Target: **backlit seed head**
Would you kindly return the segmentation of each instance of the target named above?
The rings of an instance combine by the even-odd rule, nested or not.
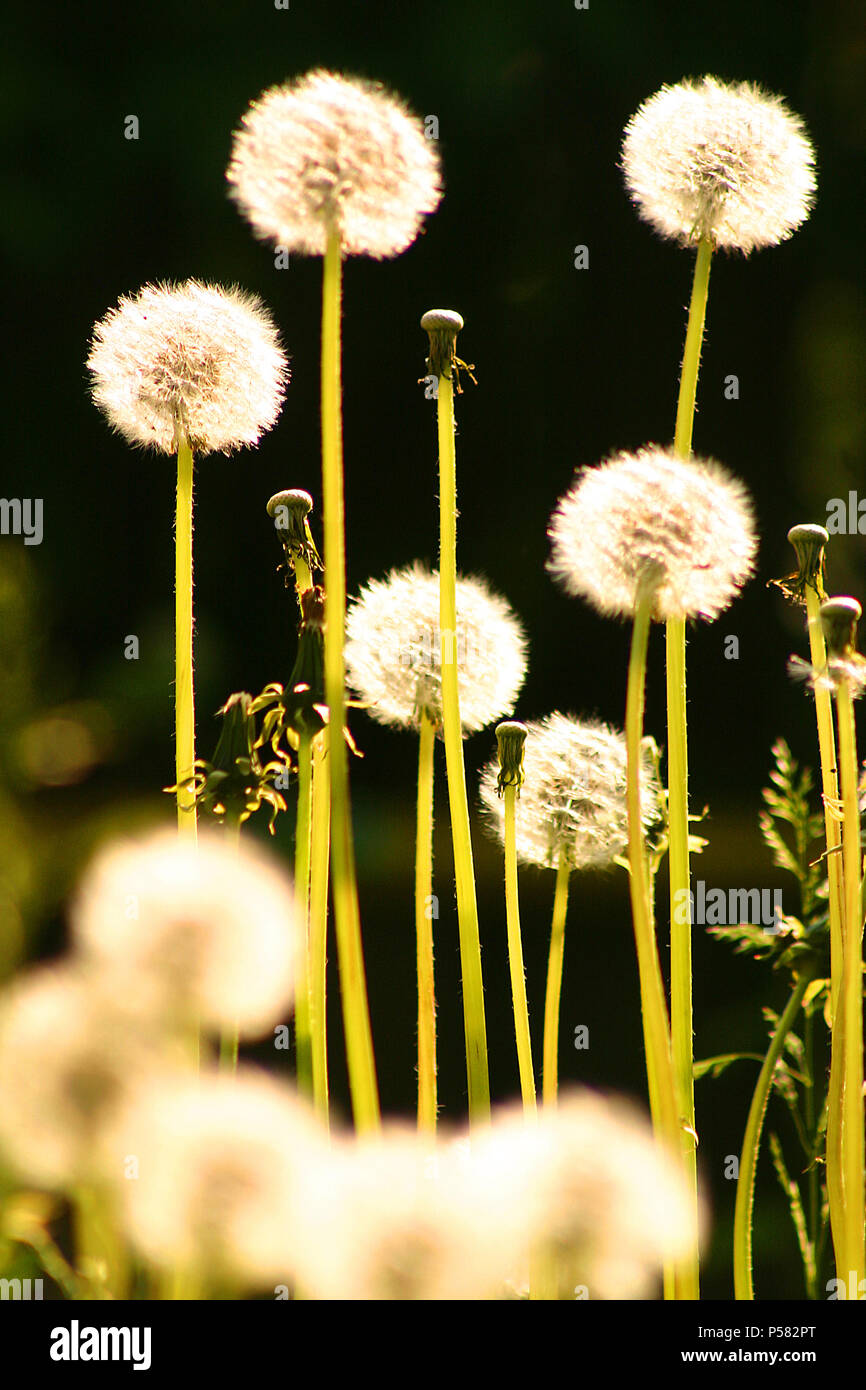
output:
[[[116,1116],[131,1088],[153,1073],[160,1075],[172,1057],[149,1017],[139,1009],[136,994],[118,995],[98,973],[70,965],[40,967],[17,979],[0,1000],[0,1150],[3,1160],[39,1186],[59,1187],[92,1178],[101,1161],[103,1133]]]
[[[112,844],[100,853],[86,874],[73,913],[73,936],[85,956],[115,981],[117,991],[130,990],[168,1020],[182,1027],[198,1017],[206,1028],[239,1028],[242,1037],[260,1037],[276,1023],[285,1020],[293,999],[295,947],[292,882],[261,849],[244,842],[235,850],[220,833],[200,832],[197,844],[179,840],[175,831],[161,830],[144,838]]]
[[[814,203],[816,184],[813,149],[800,118],[789,110],[783,100],[750,83],[726,84],[710,76],[664,87],[642,105],[626,126],[621,158],[627,186],[640,216],[661,234],[687,246],[707,236],[719,248],[748,252],[786,239],[806,219]]]
[[[744,485],[713,461],[695,460],[687,462],[661,447],[650,446],[634,454],[620,453],[598,467],[579,470],[575,483],[556,508],[549,529],[553,551],[548,566],[570,593],[586,598],[605,615],[632,616],[645,587],[654,594],[653,616],[657,621],[686,617],[714,618],[729,605],[753,571],[757,545],[751,503]]]
[[[524,778],[516,808],[516,843],[518,859],[544,867],[556,867],[563,855],[574,869],[607,867],[628,848],[627,785],[627,755],[624,735],[595,720],[579,721],[556,712],[539,721],[528,722],[523,767]],[[499,789],[499,758],[491,759],[481,773],[480,795],[488,824],[500,840],[504,840],[504,808]],[[647,829],[660,818],[660,788],[648,753],[641,767],[641,801],[643,822]]]
[[[338,230],[345,253],[389,258],[405,250],[417,236],[424,216],[435,210],[441,198],[440,166],[434,142],[426,140],[421,123],[380,86],[318,69],[291,83],[269,89],[248,109],[236,134],[227,176],[233,197],[259,236],[301,254],[324,255],[330,230]]]
[[[320,1167],[327,1155],[327,1139],[315,1120],[292,1091],[252,1068],[241,1068],[235,1076],[210,1074],[145,1086],[132,1096],[111,1137],[111,1166],[105,1174],[115,1180],[125,1232],[146,1258],[159,1266],[193,1267],[206,1276],[254,1286],[293,1279],[296,1258],[297,1196],[300,1169]],[[137,1160],[134,1182],[123,1168],[130,1154]]]
[[[436,725],[441,723],[441,668],[443,644],[446,660],[457,658],[461,721],[465,733],[477,731],[512,709],[527,672],[527,641],[522,626],[504,599],[492,592],[481,578],[458,578],[456,589],[458,634],[445,634],[444,645],[440,638],[440,602],[439,575],[416,565],[390,572],[383,581],[372,580],[350,606],[346,624],[346,666],[348,682],[361,699],[370,705],[370,715],[383,724],[417,728],[424,710]]]
[[[173,454],[184,436],[195,453],[226,452],[254,444],[278,419],[290,373],[274,324],[258,297],[235,288],[227,289],[190,280],[181,285],[146,285],[135,297],[123,297],[95,327],[87,364],[92,376],[92,396],[113,427],[130,442]]]

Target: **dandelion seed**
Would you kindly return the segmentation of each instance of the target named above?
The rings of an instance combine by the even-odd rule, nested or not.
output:
[[[626,742],[622,734],[595,720],[579,721],[556,712],[539,721],[528,722],[523,767],[524,778],[516,808],[516,846],[519,860],[543,867],[556,868],[561,854],[572,869],[608,866],[628,849]],[[488,762],[481,774],[480,795],[490,828],[504,841],[504,810],[498,787],[500,771],[498,757]],[[642,768],[642,801],[645,827],[649,827],[660,818],[660,788],[648,755]]]
[[[800,118],[789,110],[783,100],[750,83],[725,84],[708,75],[702,79],[664,87],[640,107],[626,127],[622,153],[622,166],[628,188],[640,216],[662,234],[688,246],[707,237],[715,246],[747,253],[785,240],[806,219],[814,203],[816,184],[813,149]]]
[[[653,617],[658,621],[687,617],[714,618],[729,605],[753,571],[757,545],[751,503],[744,485],[719,465],[707,460],[686,461],[654,445],[632,454],[622,452],[596,468],[580,470],[571,489],[560,502],[548,527],[553,549],[548,567],[571,593],[585,598],[606,615],[634,615],[644,584],[655,589]]]
[[[425,138],[422,124],[379,86],[317,69],[291,84],[271,88],[247,111],[236,134],[227,176],[233,196],[259,236],[301,254],[324,255],[330,231],[338,230],[343,252],[389,258],[405,250],[417,236],[423,217],[436,209],[441,197],[440,165],[434,144]]]
[[[171,1053],[138,1006],[135,992],[122,996],[107,990],[105,980],[74,966],[44,966],[21,977],[5,995],[0,1006],[0,1147],[8,1162],[33,1182],[56,1188],[90,1179],[100,1164],[103,1133],[114,1120],[130,1089],[152,1073],[162,1074]]]
[[[372,580],[351,605],[347,620],[346,662],[348,683],[369,706],[371,715],[381,723],[418,729],[421,709],[439,726],[442,720],[439,576],[417,564],[391,573],[382,581]],[[446,634],[445,640],[457,649],[461,721],[465,733],[480,730],[511,710],[525,678],[527,642],[521,624],[503,598],[492,592],[481,578],[457,579],[457,634]]]
[[[206,1027],[239,1030],[241,1037],[260,1037],[290,1010],[294,979],[295,931],[292,883],[263,852],[242,841],[236,851],[217,833],[202,833],[197,846],[178,839],[171,831],[161,831],[139,840],[116,843],[102,852],[88,870],[73,912],[73,934],[85,956],[127,988],[182,1025],[199,1016]]]
[[[300,1170],[306,1166],[317,1168],[326,1160],[324,1133],[290,1090],[252,1069],[242,1069],[233,1077],[211,1075],[145,1087],[132,1097],[112,1136],[113,1169],[122,1203],[122,1220],[132,1241],[155,1264],[193,1269],[216,1282],[238,1280],[253,1284],[292,1279],[296,1257],[297,1196]],[[138,1174],[136,1181],[122,1181],[124,1155],[135,1154]]]
[[[95,327],[88,361],[94,400],[114,427],[131,443],[152,447],[164,453],[176,453],[181,433],[195,453],[229,452],[238,447],[252,445],[275,423],[281,408],[289,372],[274,324],[258,297],[236,289],[227,289],[190,280],[180,285],[146,285],[135,297],[124,297]]]

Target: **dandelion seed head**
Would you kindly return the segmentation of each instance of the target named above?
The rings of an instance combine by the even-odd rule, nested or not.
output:
[[[599,721],[575,719],[556,712],[539,721],[528,721],[523,764],[524,779],[515,809],[517,855],[522,862],[555,868],[563,854],[574,869],[607,867],[628,848],[627,783],[627,750],[624,736]],[[498,789],[500,771],[498,757],[490,760],[481,773],[480,796],[489,828],[504,841],[504,804]],[[641,767],[641,801],[643,822],[647,829],[659,819],[661,791],[648,754]]]
[[[580,470],[571,489],[560,501],[548,527],[553,549],[547,566],[570,593],[583,597],[605,615],[633,615],[647,582],[654,591],[653,617],[658,621],[686,617],[714,618],[729,605],[753,571],[757,545],[751,502],[743,484],[714,461],[694,459],[688,462],[654,445],[633,453],[619,453],[598,467]]]
[[[301,254],[324,255],[330,228],[339,230],[344,252],[381,258],[399,254],[415,240],[424,216],[436,210],[441,197],[440,167],[434,142],[426,140],[421,122],[378,85],[317,69],[294,82],[269,89],[246,113],[236,134],[227,176],[233,197],[259,236]]]
[[[116,980],[118,989],[131,988],[157,1012],[185,1027],[192,1016],[213,1029],[239,1027],[241,1037],[258,1038],[287,1016],[293,996],[295,939],[292,882],[261,849],[242,842],[236,849],[215,832],[200,832],[197,844],[179,840],[175,831],[161,830],[141,838],[109,845],[94,861],[82,882],[72,918],[73,937],[86,958]]]
[[[299,1172],[304,1166],[319,1167],[327,1153],[326,1138],[314,1118],[290,1090],[255,1069],[241,1067],[234,1077],[210,1074],[143,1087],[130,1099],[112,1137],[113,1171],[122,1205],[121,1220],[132,1242],[150,1260],[160,1266],[192,1266],[216,1276],[257,1284],[293,1278],[295,1259]],[[124,1181],[124,1164],[127,1154],[137,1159],[137,1180]]]
[[[146,285],[133,297],[124,296],[95,327],[88,362],[93,398],[113,427],[131,443],[173,454],[183,432],[194,452],[209,454],[254,445],[279,417],[289,373],[276,328],[260,300],[252,294],[190,280],[180,285]]]
[[[783,100],[750,83],[726,84],[710,76],[664,87],[642,105],[626,126],[621,158],[627,186],[640,216],[661,234],[687,246],[709,236],[715,246],[745,253],[786,240],[807,217],[814,203],[816,186],[814,152],[800,118],[789,110]]]
[[[54,1188],[90,1178],[100,1164],[102,1135],[114,1120],[131,1088],[153,1073],[161,1073],[173,1054],[135,1005],[134,996],[117,997],[98,976],[71,965],[40,967],[18,978],[0,1001],[0,1150],[7,1161],[31,1181]]]
[[[346,668],[348,681],[377,722],[417,729],[424,708],[436,724],[441,723],[441,659],[439,575],[417,564],[390,572],[383,581],[372,580],[350,604],[346,628]],[[527,643],[523,628],[506,601],[478,577],[458,577],[456,587],[457,639],[445,637],[457,657],[460,712],[464,733],[476,732],[512,710],[527,671]]]

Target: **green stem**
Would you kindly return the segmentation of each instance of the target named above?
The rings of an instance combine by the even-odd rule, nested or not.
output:
[[[341,286],[342,254],[339,232],[330,231],[324,261],[321,370],[322,380],[321,414],[322,434],[324,559],[325,569],[325,687],[331,735],[329,753],[330,782],[332,886],[348,1072],[355,1125],[360,1130],[378,1129],[380,1121],[378,1095],[363,958],[349,798],[348,755],[343,733],[345,722],[344,640],[346,600],[341,387]]]
[[[418,1005],[418,1128],[435,1133],[437,1119],[437,1085],[436,1018],[432,897],[432,859],[435,725],[422,710],[419,728],[419,752],[416,821],[415,898],[416,948]]]
[[[329,1121],[329,1086],[328,1082],[326,992],[328,880],[329,862],[330,788],[327,755],[329,732],[326,728],[314,739],[313,762],[312,818],[312,854],[310,878],[309,934],[310,1006],[310,1029],[312,1041],[312,1062],[314,1107],[322,1123],[327,1126]]]
[[[639,599],[635,613],[628,676],[626,715],[628,829],[629,833],[629,882],[636,951],[638,963],[650,1109],[656,1138],[675,1161],[683,1162],[680,1120],[678,1114],[671,1054],[669,1021],[650,901],[649,877],[644,838],[640,794],[645,680],[648,642],[653,596],[649,592]],[[684,1298],[696,1296],[677,1280],[677,1295]],[[666,1276],[666,1295],[672,1292],[670,1277]]]
[[[735,1208],[733,1254],[735,1299],[741,1301],[754,1299],[752,1272],[752,1222],[756,1168],[765,1113],[773,1080],[774,1071],[807,989],[816,972],[815,964],[809,964],[803,968],[773,1035],[759,1075],[749,1110],[739,1163]]]
[[[295,1015],[296,1070],[298,1087],[303,1096],[313,1095],[310,982],[309,959],[309,913],[312,803],[312,741],[309,732],[299,734],[298,759],[298,797],[295,842],[295,885],[298,949]]]
[[[193,483],[193,455],[187,439],[181,432],[177,454],[177,478],[175,548],[175,763],[177,794],[178,829],[180,834],[194,839],[196,835],[196,805],[189,788],[195,765],[195,733],[193,665],[193,573],[192,550]]]
[[[536,1114],[536,1095],[532,1056],[520,922],[516,844],[516,786],[512,783],[504,786],[504,832],[506,909],[509,964],[520,1080],[524,1111],[529,1115]]]
[[[864,1181],[863,1040],[863,1008],[862,939],[860,909],[862,869],[861,829],[858,796],[858,770],[854,714],[850,683],[843,677],[836,695],[840,776],[843,805],[843,852],[845,907],[842,990],[844,998],[844,1071],[841,1145],[845,1220],[845,1271],[849,1286],[859,1290],[866,1263],[864,1247],[864,1209],[866,1205],[866,1185]],[[833,1050],[839,1041],[834,1032]]]
[[[548,961],[543,1040],[543,1081],[542,1085],[543,1103],[547,1106],[556,1105],[558,1092],[558,1049],[561,988],[563,971],[564,943],[571,867],[565,848],[559,851]]]
[[[77,1273],[90,1284],[90,1298],[125,1300],[129,1295],[130,1273],[129,1254],[118,1231],[113,1195],[106,1189],[95,1184],[80,1184],[71,1194],[74,1206],[74,1217]]]
[[[456,476],[455,429],[452,380],[442,375],[438,379],[438,432],[440,479],[440,623],[443,723],[454,860],[459,928],[470,1124],[489,1119],[490,1105],[487,1046],[479,929],[463,753],[457,658],[456,567]]]
[[[233,1073],[237,1070],[239,1047],[239,1032],[238,1025],[221,1030],[219,1049],[219,1070]],[[224,830],[229,844],[233,852],[237,853],[239,847],[241,822],[239,818],[227,816],[224,823]]]
[[[678,1111],[683,1120],[682,1143],[696,1232],[697,1228],[697,1176],[695,1126],[691,934],[691,915],[674,911],[676,903],[688,903],[690,893],[685,631],[685,618],[671,618],[667,624],[667,657],[669,858],[671,921],[671,1046]],[[703,237],[697,250],[678,397],[674,452],[685,460],[691,455],[696,394],[705,321],[713,243]],[[696,1239],[689,1257],[682,1262],[677,1275],[685,1281],[684,1297],[699,1297],[699,1251]]]

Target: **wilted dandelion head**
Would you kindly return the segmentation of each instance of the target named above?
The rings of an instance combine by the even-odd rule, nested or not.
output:
[[[544,1246],[557,1263],[560,1286],[585,1285],[591,1298],[641,1298],[651,1293],[664,1261],[687,1252],[693,1225],[688,1192],[676,1167],[659,1151],[647,1122],[629,1106],[589,1091],[564,1091],[556,1108],[544,1108],[535,1125],[527,1125],[521,1109],[513,1106],[494,1111],[491,1128],[471,1140],[471,1158],[479,1188],[499,1186],[508,1191],[511,1204],[521,1202],[533,1240]]]
[[[236,849],[217,833],[200,833],[197,844],[179,840],[175,832],[162,830],[141,839],[118,842],[103,850],[86,873],[73,913],[73,936],[86,957],[154,1008],[183,1025],[193,1016],[210,1028],[238,1027],[242,1037],[258,1037],[286,1016],[293,996],[295,945],[292,882],[260,848],[243,843]]]
[[[622,452],[598,467],[580,470],[571,489],[560,501],[548,527],[553,549],[548,567],[571,593],[586,598],[605,615],[633,615],[646,587],[654,592],[653,617],[658,621],[689,616],[713,619],[728,606],[753,571],[757,545],[751,503],[744,485],[719,465],[706,460],[683,461],[671,451],[651,445],[633,454]]]
[[[417,728],[423,709],[436,724],[441,723],[441,662],[439,574],[416,565],[390,572],[383,581],[371,581],[349,607],[346,629],[346,666],[348,683],[369,706],[371,715],[383,724]],[[491,591],[482,578],[458,578],[456,586],[457,635],[446,635],[446,657],[457,654],[461,722],[466,733],[476,732],[511,710],[526,675],[527,643],[522,626],[504,599]]]
[[[595,720],[580,721],[556,712],[541,720],[528,722],[523,763],[524,779],[515,808],[517,856],[522,861],[544,867],[556,867],[563,856],[574,869],[608,866],[628,849],[627,786],[627,755],[624,735]],[[499,757],[490,760],[481,773],[480,796],[490,826],[500,839],[504,839],[504,805],[499,790]],[[660,788],[648,754],[641,767],[641,802],[644,825],[649,828],[660,816]]]
[[[233,196],[259,236],[304,254],[324,254],[330,230],[338,230],[344,252],[382,258],[403,252],[417,236],[423,216],[435,210],[441,198],[440,164],[434,143],[426,139],[420,122],[380,86],[317,69],[292,83],[269,89],[246,113],[234,138],[232,157],[227,174]]]
[[[112,1175],[122,1203],[122,1220],[129,1237],[146,1258],[162,1266],[195,1267],[208,1276],[256,1284],[290,1278],[294,1270],[298,1173],[305,1165],[315,1169],[324,1162],[327,1140],[312,1116],[291,1091],[256,1070],[243,1068],[234,1076],[208,1075],[143,1087],[131,1100],[112,1135]],[[133,1160],[135,1180],[129,1180]]]
[[[526,1224],[519,1207],[498,1208],[470,1177],[454,1141],[444,1143],[441,1133],[436,1145],[406,1126],[390,1124],[377,1136],[338,1141],[320,1170],[307,1172],[304,1181],[300,1284],[314,1298],[345,1300],[433,1300],[490,1298],[500,1293],[523,1249],[513,1236],[516,1228],[524,1236]]]
[[[816,667],[795,657],[790,657],[788,665],[789,674],[795,679],[807,682],[816,690],[823,689],[836,696],[845,687],[852,698],[859,698],[866,688],[866,660],[856,649],[857,626],[862,616],[862,607],[856,599],[846,596],[834,596],[821,604],[820,619],[825,639],[827,660],[823,667]]]
[[[708,236],[717,247],[748,252],[786,239],[806,219],[813,205],[816,186],[813,149],[801,121],[780,99],[749,83],[725,84],[710,76],[664,87],[642,105],[626,126],[621,160],[628,188],[640,216],[661,234],[688,245]]]
[[[41,967],[19,978],[0,1000],[0,1150],[2,1157],[34,1183],[59,1187],[91,1177],[100,1160],[101,1135],[112,1123],[132,1087],[157,1070],[161,1072],[169,1055],[166,1045],[133,1007],[134,997],[113,995],[98,976],[69,965]]]
[[[175,452],[182,433],[194,451],[206,454],[252,445],[275,423],[281,408],[289,373],[276,328],[258,297],[235,288],[227,289],[190,280],[181,285],[147,285],[133,297],[123,297],[95,327],[87,364],[92,375],[92,396],[113,426],[131,443],[152,447],[165,453]]]

